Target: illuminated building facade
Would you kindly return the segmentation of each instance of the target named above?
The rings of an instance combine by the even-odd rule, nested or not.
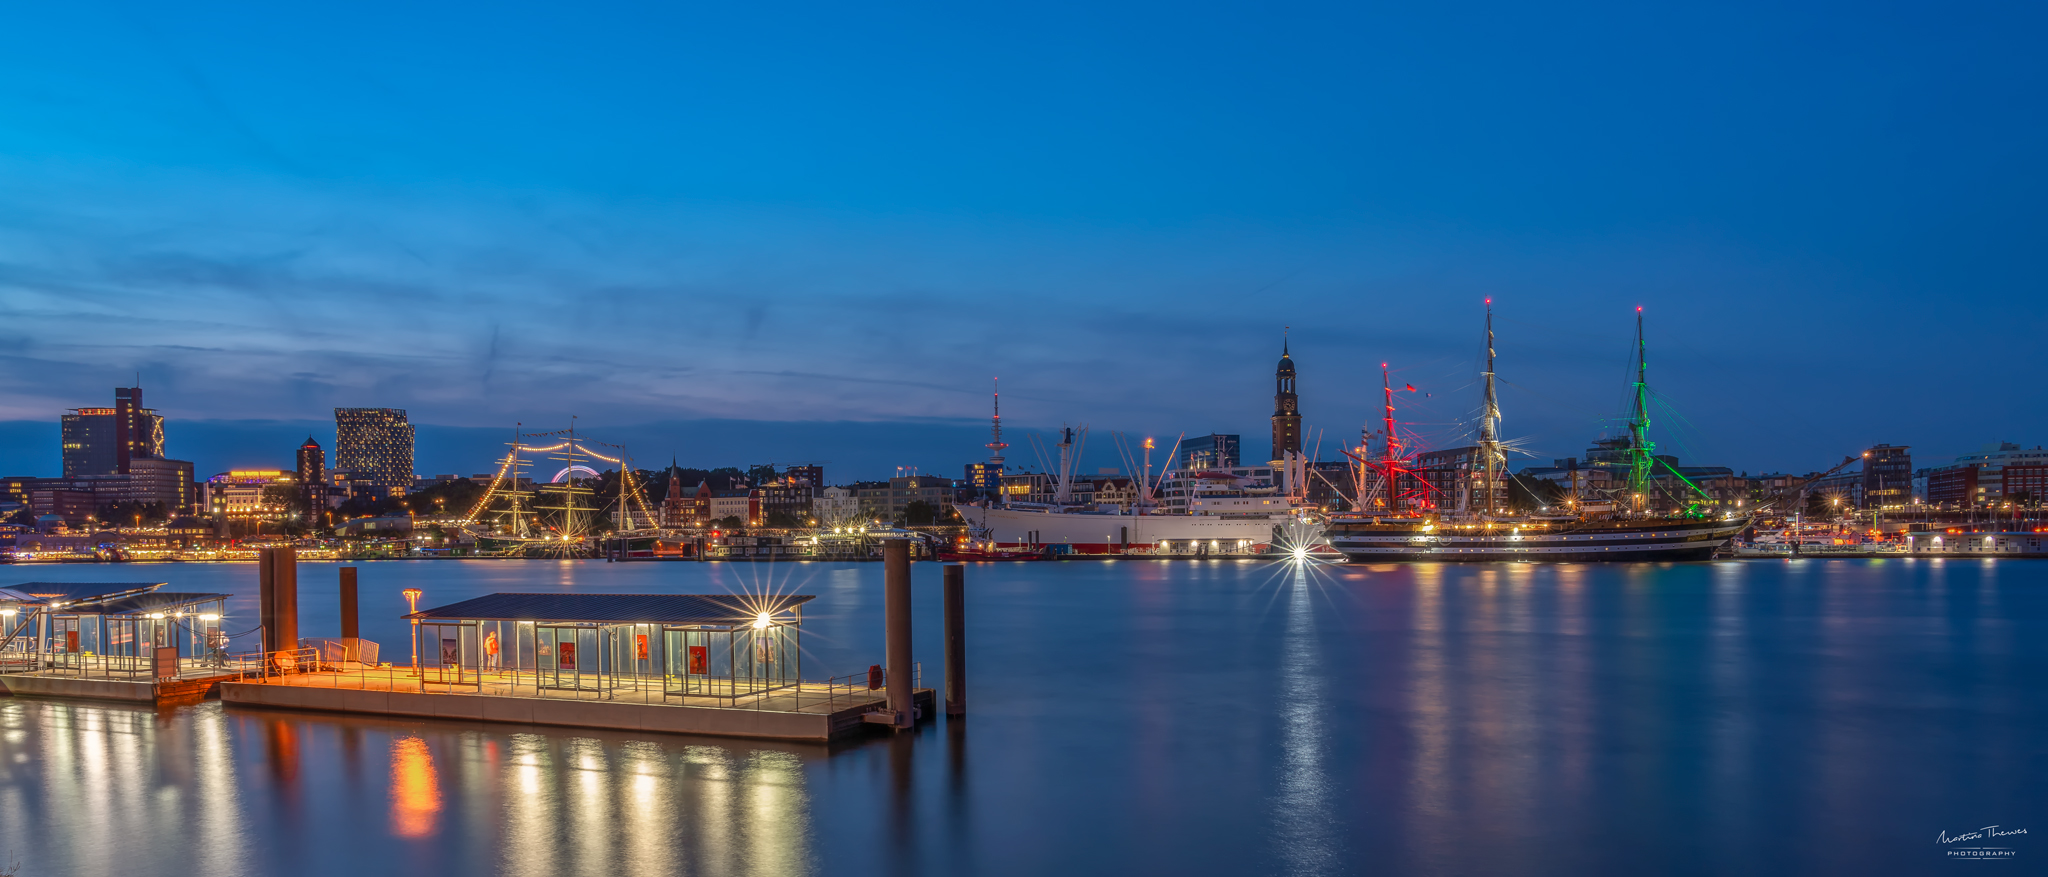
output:
[[[142,389],[114,388],[114,407],[75,409],[60,418],[63,477],[67,479],[94,479],[91,490],[101,504],[118,501],[162,504],[168,514],[177,514],[192,504],[192,463],[165,458],[164,418],[143,405]]]
[[[679,528],[701,527],[709,520],[712,492],[707,481],[701,481],[693,490],[684,487],[677,469],[672,464],[667,482],[667,491],[662,503],[661,516],[661,526]]]
[[[296,473],[279,470],[235,470],[212,476],[204,485],[202,499],[208,514],[227,519],[282,520],[289,511],[288,506],[265,494],[268,488],[283,484],[297,489]]]
[[[326,461],[325,450],[310,435],[297,450],[295,472],[297,482],[309,515],[320,515],[327,507]]]
[[[79,408],[61,417],[62,469],[64,477],[119,473],[119,466],[116,445],[115,408]]]
[[[1241,450],[1241,436],[1229,434],[1213,434],[1182,440],[1180,447],[1180,457],[1177,468],[1188,469],[1228,469],[1240,466]]]
[[[412,485],[415,476],[414,465],[415,432],[404,409],[378,408],[335,408],[336,442],[335,468],[352,472],[352,481],[365,481],[382,495],[395,498],[403,497]]]
[[[984,495],[992,495],[999,492],[1003,477],[1003,464],[984,462],[966,463],[964,471],[964,484]]]
[[[1862,460],[1861,493],[1858,505],[1862,508],[1897,508],[1909,505],[1913,494],[1913,474],[1909,447],[1880,444],[1867,450]]]

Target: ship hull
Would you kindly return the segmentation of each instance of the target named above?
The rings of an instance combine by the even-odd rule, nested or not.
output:
[[[1591,523],[1519,531],[1509,526],[1484,529],[1390,525],[1331,525],[1328,535],[1330,545],[1353,562],[1443,561],[1448,562],[1644,562],[1707,560],[1748,525],[1743,521],[1680,521],[1633,524]]]
[[[1256,556],[1267,552],[1277,527],[1291,520],[1286,514],[1210,515],[1144,515],[1055,512],[1022,509],[961,507],[960,513],[999,549],[1050,549],[1062,555],[1091,555]]]

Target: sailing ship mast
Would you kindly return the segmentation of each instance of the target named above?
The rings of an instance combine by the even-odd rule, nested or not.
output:
[[[1642,307],[1637,309],[1637,320],[1635,344],[1638,356],[1636,380],[1633,385],[1631,418],[1629,424],[1629,468],[1628,485],[1635,511],[1642,512],[1648,494],[1653,463],[1652,456],[1654,445],[1645,437],[1650,421],[1647,411],[1646,346],[1643,330]]]
[[[510,522],[511,535],[519,539],[526,539],[531,537],[527,513],[522,510],[521,503],[529,494],[521,488],[521,479],[526,463],[521,454],[523,448],[520,430],[524,425],[515,423],[514,440],[510,443],[509,488],[507,492],[508,504],[506,515]]]
[[[1483,476],[1481,488],[1484,492],[1484,513],[1490,516],[1496,513],[1496,485],[1505,461],[1498,437],[1498,427],[1500,412],[1496,391],[1494,363],[1495,355],[1492,322],[1491,299],[1486,298],[1486,367],[1484,373],[1484,407],[1480,418],[1478,448]]]

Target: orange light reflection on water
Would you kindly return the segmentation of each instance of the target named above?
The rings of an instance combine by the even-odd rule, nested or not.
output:
[[[392,746],[391,793],[393,830],[401,837],[417,838],[431,836],[435,831],[437,820],[442,804],[437,772],[429,748],[424,740],[416,737],[406,737],[394,741]]]

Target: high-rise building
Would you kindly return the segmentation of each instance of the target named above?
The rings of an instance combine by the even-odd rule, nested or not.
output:
[[[128,481],[117,490],[124,500],[163,504],[167,513],[180,513],[194,500],[191,463],[165,459],[164,418],[143,405],[142,388],[115,388],[115,406],[108,408],[79,408],[61,417],[62,464],[65,479],[124,475]],[[104,485],[111,496],[116,486]]]
[[[89,475],[116,474],[121,470],[117,448],[114,408],[80,408],[61,416],[62,464],[63,477],[70,478]]]
[[[295,472],[309,520],[317,520],[327,507],[326,462],[324,449],[310,435],[297,451]]]
[[[336,445],[335,468],[355,473],[356,479],[367,482],[384,495],[392,497],[403,497],[414,481],[414,427],[408,422],[406,410],[385,408],[336,408]]]
[[[152,409],[143,407],[141,387],[115,388],[115,440],[119,472],[128,473],[128,463],[134,458],[164,456],[163,418]]]
[[[161,458],[164,454],[163,418],[142,405],[142,389],[137,388],[115,388],[115,406],[110,408],[81,408],[61,417],[64,477],[93,475],[128,474],[131,460],[139,458]]]
[[[1272,465],[1280,465],[1288,453],[1300,454],[1301,446],[1301,418],[1296,390],[1296,369],[1283,340],[1283,355],[1276,370],[1275,412],[1272,418]]]

